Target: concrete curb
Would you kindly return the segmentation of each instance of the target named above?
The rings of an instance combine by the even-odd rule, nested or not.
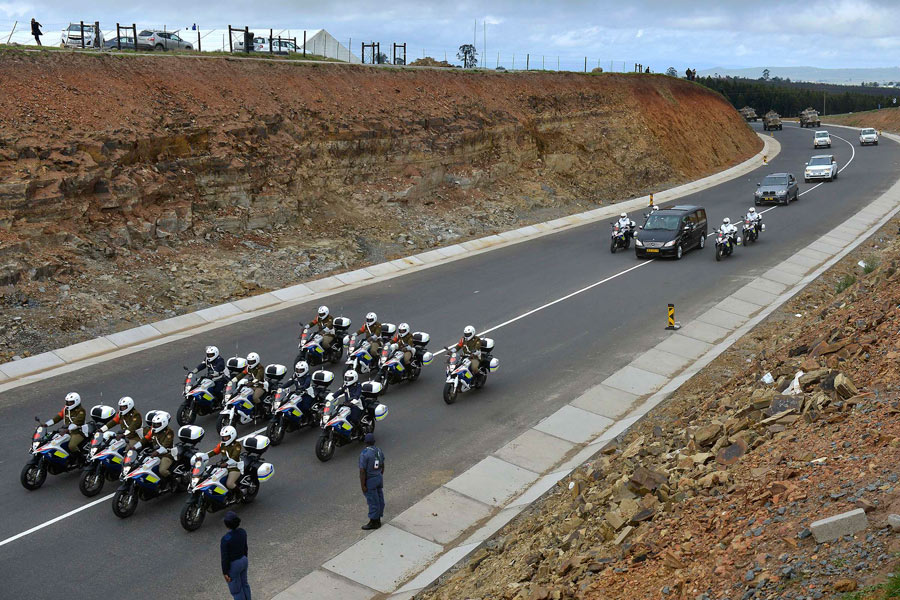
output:
[[[327,585],[336,600],[359,600],[373,598],[408,599],[434,583],[440,576],[480,547],[483,543],[611,441],[625,433],[698,372],[795,295],[865,241],[900,211],[900,180],[877,199],[861,209],[856,216],[828,232],[790,258],[748,284],[615,373],[405,511],[390,521],[388,533],[373,532],[276,596],[276,600],[305,600],[320,597],[320,585]],[[403,555],[406,571],[385,572],[381,566]],[[840,245],[828,253],[817,250],[823,238]],[[397,544],[402,536],[416,544]],[[900,136],[884,135],[900,144]],[[373,557],[373,545],[379,549]]]
[[[540,237],[601,220],[622,212],[645,208],[649,202],[649,196],[643,196],[547,222],[531,225],[489,236],[427,251],[412,256],[335,275],[189,313],[8,363],[0,364],[0,392],[55,376],[198,333],[359,287]],[[764,163],[764,157],[772,158],[780,152],[780,145],[773,136],[759,134],[765,145],[757,155],[724,171],[654,194],[654,200],[657,204],[671,201],[702,189],[709,188],[752,171]]]

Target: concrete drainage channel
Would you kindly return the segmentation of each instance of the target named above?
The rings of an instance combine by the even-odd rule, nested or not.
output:
[[[605,219],[624,211],[643,209],[649,204],[648,195],[551,221],[528,226],[348,272],[189,313],[0,365],[0,392],[29,384],[190,336],[331,295],[496,249]],[[741,176],[761,166],[766,158],[774,158],[780,151],[780,145],[772,136],[760,135],[764,142],[762,151],[746,161],[719,173],[654,194],[656,203],[668,202]]]
[[[482,544],[584,462],[596,455],[608,442],[621,435],[679,387],[806,286],[838,262],[900,212],[900,181],[847,221],[754,280],[609,377],[434,492],[276,596],[276,600],[304,600],[327,596],[340,600],[360,600],[373,598],[408,599],[435,582],[442,574],[478,549]],[[883,135],[900,144],[900,136]]]

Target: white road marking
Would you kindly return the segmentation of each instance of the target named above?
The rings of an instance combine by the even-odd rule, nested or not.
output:
[[[621,276],[648,265],[658,259],[648,259],[639,264],[614,274],[594,283],[540,306],[483,331],[478,335],[483,335],[497,330],[571,298],[581,294]],[[111,494],[68,512],[6,539],[0,542],[0,547],[24,537],[110,499],[115,495]],[[840,172],[849,166],[855,157],[855,149],[852,143],[838,136],[834,136],[850,145],[852,152],[851,159],[838,171]],[[239,441],[243,441],[248,437],[264,432],[265,427],[239,438]],[[822,182],[800,193],[803,195],[819,187]],[[436,356],[446,351],[443,347],[432,354]],[[779,207],[774,206],[760,213],[764,213]],[[715,234],[710,233],[707,238]]]

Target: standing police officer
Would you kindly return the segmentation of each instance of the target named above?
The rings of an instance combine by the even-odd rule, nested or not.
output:
[[[383,478],[385,457],[383,453],[375,444],[374,433],[366,433],[365,442],[367,446],[362,452],[359,459],[359,471],[361,488],[368,505],[368,523],[362,526],[362,530],[371,530],[380,528],[385,505],[383,490]]]

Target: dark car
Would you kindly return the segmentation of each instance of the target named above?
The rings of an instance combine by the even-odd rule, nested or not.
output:
[[[121,36],[118,40],[114,38],[115,39],[106,40],[104,43],[104,47],[108,49],[119,49],[119,41],[121,44],[121,49],[125,49],[134,50],[135,46],[134,38],[132,37]]]
[[[685,251],[695,247],[704,248],[708,232],[707,216],[704,208],[691,205],[680,205],[651,212],[635,237],[635,251],[638,258],[669,256],[680,259]]]
[[[765,202],[770,202],[788,205],[790,201],[799,199],[799,187],[796,179],[792,173],[774,173],[766,176],[761,183],[757,185],[758,188],[754,194],[754,201],[755,205],[759,205]]]

